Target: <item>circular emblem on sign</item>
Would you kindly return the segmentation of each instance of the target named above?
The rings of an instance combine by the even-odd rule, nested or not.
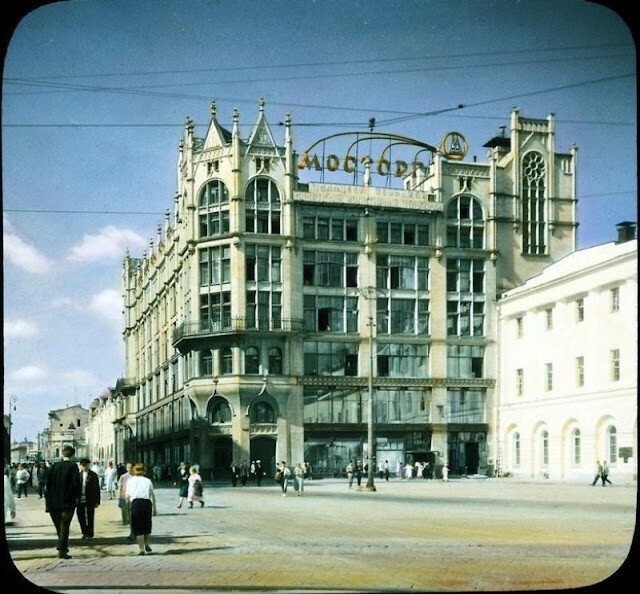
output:
[[[467,153],[469,147],[464,136],[457,132],[453,131],[447,133],[442,140],[440,148],[442,153],[448,158],[454,160],[462,160]]]

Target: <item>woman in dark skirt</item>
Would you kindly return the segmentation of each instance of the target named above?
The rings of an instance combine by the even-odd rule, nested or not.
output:
[[[181,508],[184,500],[188,495],[189,481],[189,472],[186,463],[181,462],[174,485],[179,487],[178,502],[177,508]]]
[[[127,498],[130,503],[131,525],[131,532],[135,537],[139,547],[139,556],[152,551],[148,540],[152,530],[152,517],[157,515],[156,501],[152,481],[145,476],[146,469],[144,464],[137,463],[133,465],[132,476],[126,483],[126,490]]]

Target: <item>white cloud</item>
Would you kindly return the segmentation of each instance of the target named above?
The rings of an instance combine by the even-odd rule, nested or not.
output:
[[[47,273],[52,266],[52,261],[50,260],[33,246],[27,243],[14,233],[5,229],[3,236],[3,250],[5,258],[16,266],[28,272],[36,274]]]
[[[5,320],[4,323],[4,338],[21,338],[34,336],[39,333],[38,327],[32,322],[21,319],[11,321]]]
[[[82,370],[68,370],[66,371],[62,371],[57,374],[57,380],[64,384],[71,385],[82,388],[91,387],[98,385],[99,381],[97,377],[93,372]]]
[[[18,369],[10,373],[8,379],[15,382],[23,384],[29,384],[43,382],[47,377],[47,372],[41,367],[34,365],[29,365]]]
[[[84,263],[105,260],[123,259],[125,247],[140,247],[146,244],[145,239],[137,233],[128,229],[119,229],[113,226],[107,226],[94,234],[85,234],[80,243],[72,247],[67,257],[69,261]]]
[[[88,308],[94,313],[108,320],[122,324],[123,319],[122,315],[123,303],[121,295],[118,291],[109,289],[96,294],[92,297]]]

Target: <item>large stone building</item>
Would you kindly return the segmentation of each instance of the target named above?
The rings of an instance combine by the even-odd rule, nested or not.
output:
[[[179,149],[175,203],[143,257],[126,256],[123,267],[125,375],[115,386],[121,409],[113,423],[132,457],[174,465],[183,460],[199,462],[207,476],[224,474],[231,463],[259,459],[270,474],[277,460],[309,461],[317,474],[340,473],[351,458],[388,460],[391,466],[409,459],[429,459],[437,466],[447,462],[453,472],[482,473],[490,471],[498,455],[492,430],[496,422],[497,295],[517,286],[576,249],[575,150],[556,152],[554,118],[530,119],[513,110],[508,134],[487,141],[487,163],[465,162],[466,140],[458,133],[447,134],[439,148],[412,139],[373,131],[354,134],[343,159],[328,151],[346,135],[327,136],[299,156],[294,152],[291,119],[286,117],[284,147],[277,144],[266,120],[263,101],[249,138],[240,138],[239,113],[234,111],[231,131],[220,126],[214,104],[205,137],[198,137],[189,118]],[[348,183],[326,183],[332,175],[350,176]],[[391,158],[407,147],[414,152],[409,159]],[[319,182],[298,179],[322,176]]]
[[[596,460],[609,462],[614,483],[637,480],[637,245],[633,223],[621,223],[618,241],[574,252],[512,290],[505,292],[498,301],[500,370],[498,378],[497,422],[495,428],[496,449],[503,471],[517,476],[590,481],[593,477]]]

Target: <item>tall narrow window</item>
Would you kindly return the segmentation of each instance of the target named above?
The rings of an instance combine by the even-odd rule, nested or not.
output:
[[[518,338],[522,338],[523,336],[523,319],[522,317],[518,317],[515,321],[516,325],[516,337]]]
[[[610,290],[610,311],[615,312],[619,311],[620,305],[620,300],[619,287],[615,287]]]
[[[199,232],[199,237],[209,237],[221,235],[229,232],[229,195],[228,190],[224,183],[220,180],[214,179],[207,182],[200,192],[198,202]]]
[[[524,156],[522,170],[522,193],[523,252],[527,254],[542,255],[546,253],[545,207],[546,191],[545,185],[546,177],[546,167],[543,156],[539,152],[532,151]]]
[[[524,392],[524,369],[520,368],[516,370],[516,393],[518,396],[522,396]]]
[[[541,462],[543,466],[548,466],[549,460],[549,437],[548,433],[545,429],[541,434]]]
[[[572,460],[574,465],[579,465],[581,462],[581,433],[579,429],[575,428],[572,432]]]
[[[576,387],[584,387],[584,375],[585,371],[584,366],[584,357],[579,355],[576,359]]]
[[[548,331],[553,329],[553,308],[548,308],[544,310],[545,322],[545,327]]]
[[[611,464],[615,464],[617,461],[618,448],[617,445],[617,431],[615,426],[609,426],[606,431],[607,441],[608,460]]]
[[[619,349],[614,349],[610,351],[610,371],[611,381],[620,381],[620,353]]]
[[[245,351],[245,374],[258,374],[260,371],[259,352],[257,348],[252,346],[253,347],[248,347]]]
[[[512,442],[513,452],[513,460],[514,466],[519,467],[521,462],[521,451],[520,436],[517,432],[513,434]]]
[[[584,321],[584,300],[585,299],[581,298],[576,300],[575,305],[576,303],[576,322],[580,322]]]
[[[546,391],[551,391],[553,388],[553,367],[552,363],[545,363],[545,387]]]
[[[252,233],[281,234],[281,204],[279,191],[274,181],[267,178],[259,177],[252,180],[247,187],[245,194],[245,205],[246,231]]]
[[[220,352],[220,369],[221,375],[229,375],[233,373],[232,358],[232,350],[228,347],[224,347]]]
[[[446,213],[447,219],[447,245],[452,247],[467,248],[478,248],[480,249],[484,247],[484,221],[482,209],[479,201],[470,196],[463,195],[453,198],[448,204]]]

